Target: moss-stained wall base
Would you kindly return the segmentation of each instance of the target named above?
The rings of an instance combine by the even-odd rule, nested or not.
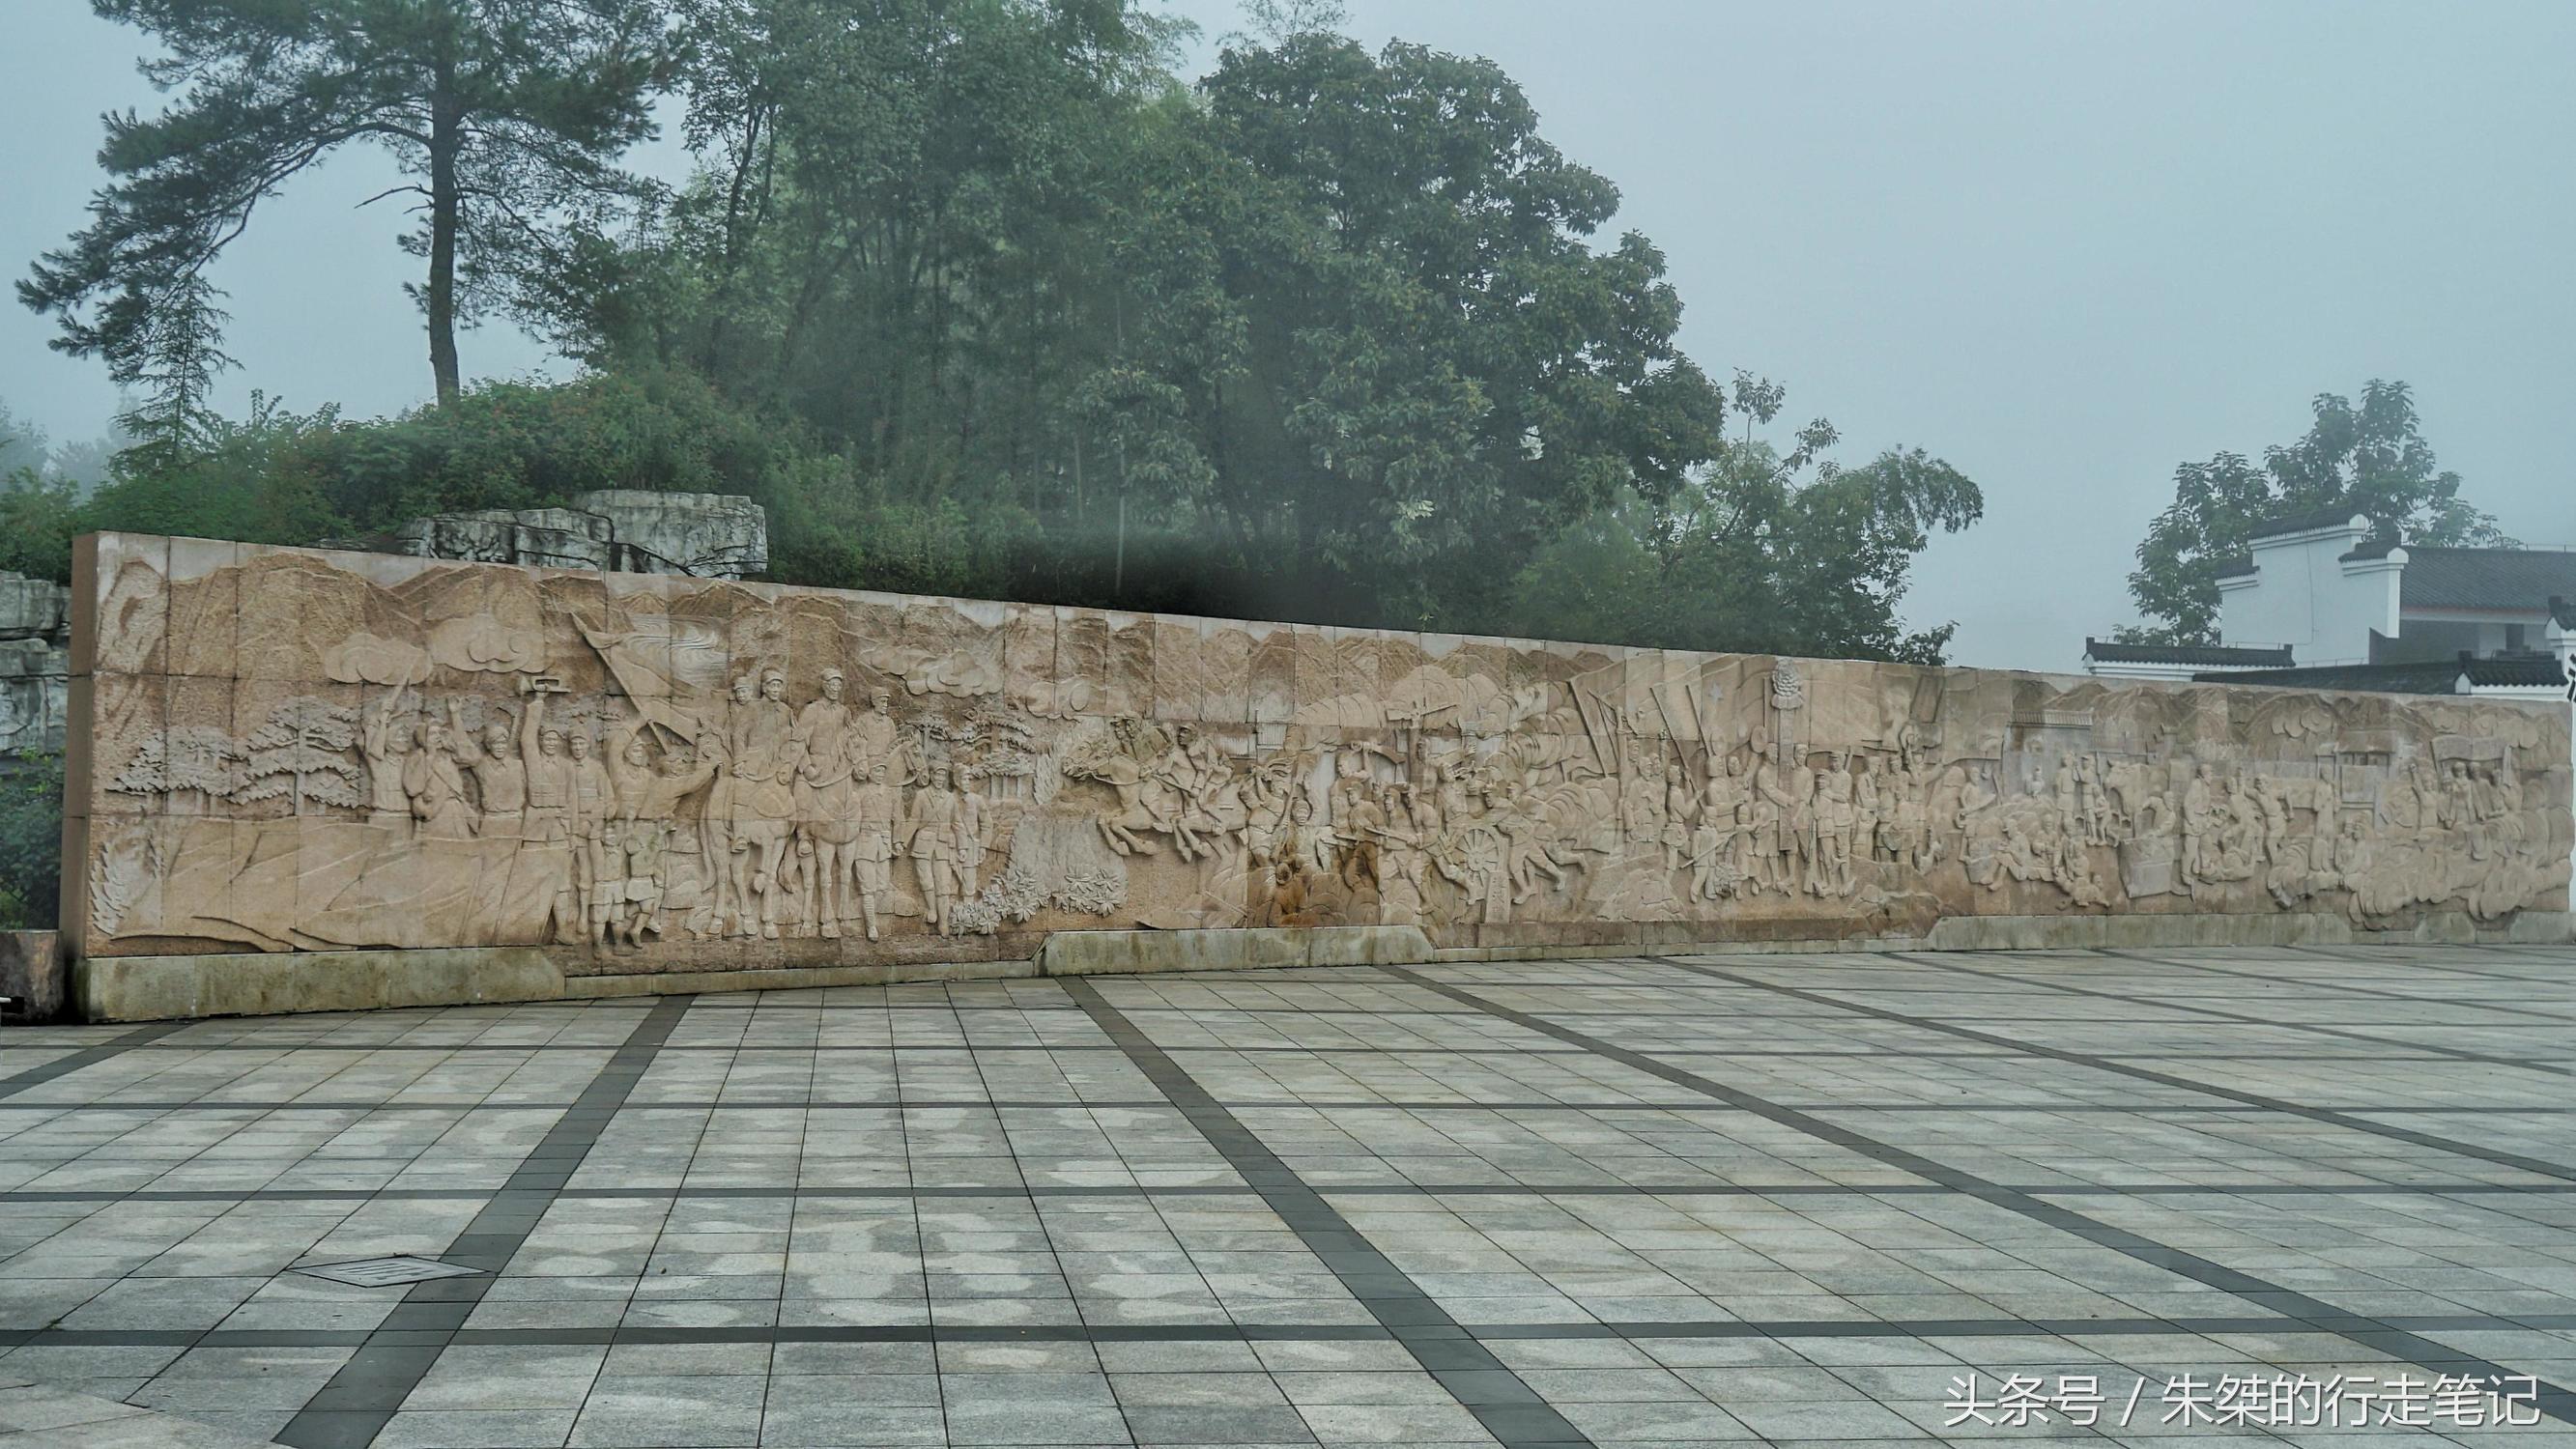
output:
[[[1068,976],[1460,961],[1627,957],[1662,954],[1784,954],[1886,950],[2020,950],[2364,944],[2557,944],[2576,939],[2576,917],[2567,912],[2524,912],[2502,925],[2480,925],[2465,914],[2436,912],[2402,929],[2358,930],[2344,916],[2323,914],[1953,918],[1939,922],[1927,936],[1888,935],[1788,941],[1676,939],[1667,929],[1647,928],[1631,941],[1438,948],[1416,927],[1057,932],[1028,957],[760,969],[665,969],[625,975],[566,971],[550,950],[534,947],[117,957],[82,960],[73,967],[76,1007],[83,1020],[113,1022],[670,994]],[[577,968],[594,958],[564,953]]]

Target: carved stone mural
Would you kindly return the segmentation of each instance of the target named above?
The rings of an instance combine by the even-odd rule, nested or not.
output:
[[[1602,941],[1919,935],[1944,916],[2333,913],[2376,927],[2446,910],[2488,922],[2566,906],[2570,834],[2566,712],[2513,702],[2294,693],[1247,623],[104,534],[82,542],[75,605],[66,923],[83,955],[530,945],[587,974],[1025,956],[1052,930],[1417,924],[1440,946],[1552,946]]]

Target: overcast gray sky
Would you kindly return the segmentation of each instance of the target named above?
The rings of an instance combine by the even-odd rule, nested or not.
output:
[[[2084,637],[2130,618],[2123,575],[2178,461],[2289,440],[2304,428],[2309,397],[2383,375],[2413,382],[2430,440],[2472,497],[2528,543],[2576,543],[2563,416],[2576,391],[2576,302],[2568,261],[2576,211],[2567,153],[2576,131],[2576,5],[2379,3],[1927,4],[1665,0],[1350,0],[1352,32],[1493,57],[1529,91],[1550,141],[1621,186],[1625,226],[1661,244],[1687,308],[1682,342],[1716,376],[1744,367],[1788,382],[1792,413],[1832,417],[1854,462],[1899,442],[1942,454],[1985,487],[1987,521],[1926,555],[1905,612],[1917,624],[1957,618],[1961,664],[2075,669]],[[384,184],[384,162],[351,152],[275,201],[217,276],[231,293],[234,406],[256,386],[300,409],[335,401],[353,416],[401,410],[427,398],[426,343],[401,285],[416,269],[393,245],[400,217],[351,207]],[[82,222],[102,108],[155,104],[132,68],[138,41],[74,0],[13,0],[0,57],[0,261],[11,275]],[[96,433],[116,403],[99,367],[46,352],[47,323],[0,304],[0,400],[62,439]],[[463,339],[470,374],[564,373],[530,340],[488,327]],[[1175,0],[1214,37],[1237,23],[1233,0]]]

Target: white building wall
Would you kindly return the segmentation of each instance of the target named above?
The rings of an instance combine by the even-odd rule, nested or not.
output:
[[[2406,557],[2400,548],[2382,558],[2343,561],[2369,534],[2370,520],[2357,514],[2346,523],[2258,540],[2251,546],[2254,574],[2221,580],[2220,636],[2226,644],[2244,646],[2290,645],[2300,666],[2368,662],[2372,631],[2394,635],[2398,628],[2399,583]]]

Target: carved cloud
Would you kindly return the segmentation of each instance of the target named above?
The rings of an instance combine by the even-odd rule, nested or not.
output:
[[[465,672],[536,673],[544,669],[546,654],[543,636],[538,630],[508,628],[486,615],[442,621],[430,630],[429,651],[439,664]]]
[[[327,677],[336,682],[396,686],[425,682],[430,672],[430,655],[418,645],[404,640],[389,639],[361,631],[325,649],[323,659]]]
[[[943,655],[906,652],[912,655],[902,673],[910,694],[938,693],[967,698],[1002,692],[1004,680],[998,663],[972,650],[958,649]]]

